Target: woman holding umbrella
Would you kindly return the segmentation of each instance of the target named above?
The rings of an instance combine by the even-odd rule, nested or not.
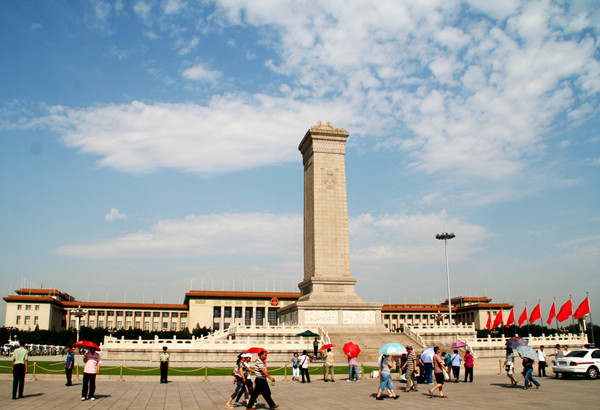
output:
[[[514,372],[514,356],[513,349],[507,346],[506,351],[506,358],[504,363],[505,369],[507,376],[510,380],[512,388],[513,387],[515,387],[518,383],[514,378],[513,376]]]
[[[101,360],[101,355],[97,352],[101,349],[94,343],[90,342],[78,342],[73,345],[76,346],[82,347],[87,350],[83,358],[84,366],[84,370],[81,401],[88,399],[95,401],[96,376],[99,372]]]
[[[360,347],[352,342],[347,342],[343,347],[343,352],[347,355],[348,359],[349,371],[349,377],[346,381],[358,381],[357,362],[357,357],[360,353]]]
[[[380,386],[376,398],[378,400],[383,400],[382,393],[385,388],[389,390],[392,395],[393,399],[399,399],[393,389],[393,385],[391,379],[391,371],[395,366],[395,361],[389,359],[389,357],[387,354],[383,354],[380,364],[379,369]]]

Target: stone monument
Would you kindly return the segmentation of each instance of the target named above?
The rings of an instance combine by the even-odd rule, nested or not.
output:
[[[279,310],[280,323],[285,324],[341,326],[352,325],[375,326],[373,330],[383,330],[381,319],[381,303],[364,302],[355,291],[356,279],[350,276],[348,218],[345,166],[345,144],[349,134],[345,129],[333,127],[329,122],[325,124],[318,123],[310,128],[299,145],[303,157],[304,171],[304,279],[299,285],[301,295],[297,302]]]

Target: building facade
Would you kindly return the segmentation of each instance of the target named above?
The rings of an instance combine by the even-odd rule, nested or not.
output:
[[[192,290],[186,293],[183,304],[90,302],[76,300],[73,296],[55,289],[18,289],[14,294],[3,298],[7,304],[5,326],[25,330],[57,330],[80,327],[105,328],[110,330],[131,329],[140,329],[148,331],[172,331],[191,330],[197,326],[217,330],[226,329],[233,325],[244,326],[278,326],[280,318],[279,310],[297,301],[300,296],[300,292],[249,292]],[[406,326],[420,327],[448,323],[448,300],[440,304],[393,304],[383,305],[381,312],[383,323],[389,331],[400,331]],[[459,297],[451,299],[454,323],[474,324],[476,329],[485,328],[489,316],[495,318],[499,311],[512,309],[513,305],[492,303],[491,299],[484,297],[475,298]],[[83,314],[79,319],[76,313],[83,310]]]

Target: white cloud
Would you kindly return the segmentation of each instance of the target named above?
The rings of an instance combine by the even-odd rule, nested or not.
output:
[[[302,215],[282,214],[282,215],[262,213],[240,214],[226,213],[228,214],[190,215],[183,219],[158,221],[150,230],[127,235],[103,242],[63,246],[54,250],[55,254],[82,258],[99,259],[130,258],[179,258],[209,256],[263,257],[297,259],[302,253]]]
[[[149,2],[142,0],[138,0],[135,4],[133,8],[134,12],[147,24],[150,24],[150,20],[152,8],[152,4]]]
[[[452,254],[455,261],[463,261],[469,259],[481,250],[481,245],[489,234],[484,227],[469,223],[461,218],[449,218],[446,211],[435,214],[410,214],[406,213],[396,214],[387,214],[379,217],[367,214],[351,219],[350,224],[351,252],[352,260],[360,266],[371,264],[371,270],[376,271],[383,268],[390,269],[400,263],[423,263],[439,257],[439,241],[435,240],[435,235],[442,232],[451,231],[455,232],[456,238],[452,240]]]
[[[124,172],[142,174],[169,168],[177,169],[181,171],[209,175],[298,161],[299,155],[297,148],[298,142],[309,127],[321,119],[332,119],[335,125],[361,120],[359,116],[342,102],[335,104],[316,102],[301,102],[262,95],[228,95],[221,97],[214,97],[207,106],[192,104],[158,104],[150,105],[140,102],[128,104],[102,106],[81,110],[53,107],[44,122],[62,135],[61,139],[67,146],[100,156],[99,164]]]
[[[163,0],[162,5],[163,10],[165,14],[178,14],[186,5],[185,1],[179,0]]]
[[[262,265],[277,259],[282,265],[301,263],[303,251],[302,214],[248,213],[224,213],[224,214],[190,215],[183,219],[161,220],[148,229],[102,242],[61,246],[52,252],[64,256],[94,259],[143,258],[178,258],[221,257],[235,256],[248,262],[257,257]],[[380,216],[365,214],[350,219],[349,225],[352,264],[359,270],[368,265],[371,271],[390,271],[398,264],[425,263],[433,259],[439,259],[440,243],[435,238],[436,233],[453,230],[457,236],[451,242],[453,260],[457,262],[468,260],[480,251],[482,244],[489,235],[484,227],[468,223],[462,218],[451,218],[443,211],[430,214],[387,214]]]
[[[221,76],[221,72],[213,70],[208,69],[204,64],[199,64],[194,66],[187,69],[182,73],[183,77],[189,80],[200,81],[207,81],[212,82],[217,80]]]
[[[114,208],[111,208],[109,212],[105,215],[105,219],[106,221],[111,222],[119,220],[126,220],[128,215],[120,213],[120,211]]]

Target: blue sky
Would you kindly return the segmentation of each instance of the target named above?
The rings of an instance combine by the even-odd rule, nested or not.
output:
[[[600,192],[599,47],[600,9],[598,1],[342,1],[224,1],[143,0],[135,1],[25,1],[0,3],[0,192],[0,290],[4,296],[24,285],[58,288],[82,300],[181,303],[188,289],[294,290],[303,277],[302,246],[303,167],[297,146],[309,127],[323,120],[350,131],[346,156],[352,276],[358,278],[357,291],[365,300],[389,303],[439,303],[447,297],[444,246],[434,235],[449,230],[457,235],[448,244],[453,295],[487,295],[496,301],[516,304],[517,313],[541,300],[544,317],[555,297],[560,307],[572,294],[576,307],[589,291],[593,311],[600,319]]]

